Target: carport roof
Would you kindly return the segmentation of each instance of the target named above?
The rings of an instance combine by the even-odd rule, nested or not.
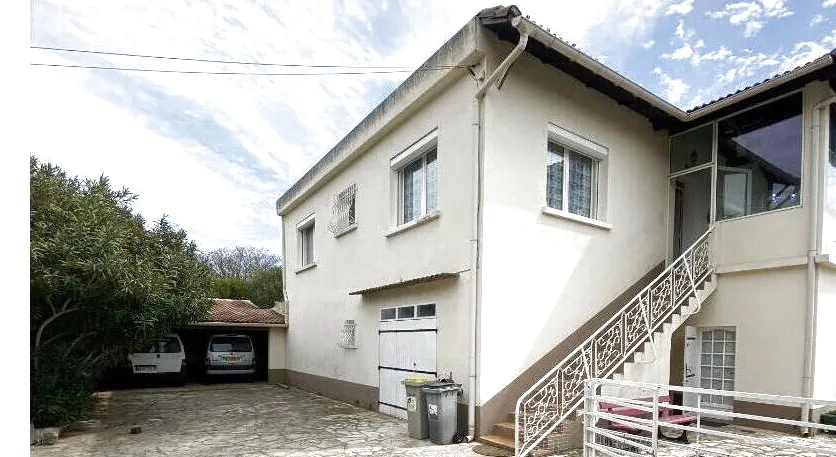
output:
[[[286,326],[285,316],[274,309],[270,308],[259,308],[255,304],[248,300],[224,299],[212,299],[212,304],[207,316],[200,320],[196,325],[200,325],[204,326],[234,324],[238,325],[273,326]]]

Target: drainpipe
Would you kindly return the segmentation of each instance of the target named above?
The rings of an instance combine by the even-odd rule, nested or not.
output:
[[[471,264],[470,329],[471,342],[469,351],[468,408],[468,441],[472,442],[475,438],[476,400],[476,383],[478,336],[478,309],[480,304],[479,287],[479,245],[482,177],[481,170],[483,150],[482,133],[482,118],[484,97],[488,89],[494,82],[503,80],[511,65],[525,49],[529,37],[530,25],[523,22],[519,15],[511,19],[511,25],[517,29],[520,33],[519,41],[516,46],[491,74],[484,81],[475,93],[471,107],[473,142],[474,148],[473,201],[471,245]]]
[[[826,156],[821,139],[821,111],[829,104],[836,101],[836,97],[831,97],[813,106],[812,114],[811,175],[810,183],[811,187],[809,197],[810,201],[807,264],[807,276],[805,322],[804,368],[802,383],[802,396],[808,398],[813,397],[813,382],[816,332],[817,298],[817,266],[815,259],[819,251],[818,229],[819,221],[819,214],[823,197],[824,187],[821,182],[823,176]],[[802,405],[801,421],[810,421],[810,404],[806,403]],[[802,427],[801,431],[803,436],[809,436],[809,428]]]

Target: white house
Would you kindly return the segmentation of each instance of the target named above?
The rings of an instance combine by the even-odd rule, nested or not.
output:
[[[836,269],[829,256],[836,248],[836,162],[835,53],[685,113],[525,18],[514,6],[482,10],[276,201],[281,216],[289,326],[287,330],[287,383],[386,413],[404,416],[405,396],[400,381],[406,377],[449,375],[463,384],[459,413],[461,430],[497,445],[513,445],[510,413],[521,395],[556,366],[559,376],[547,383],[560,415],[550,426],[569,417],[582,373],[573,354],[594,357],[593,375],[747,391],[836,399],[836,364],[827,349],[836,346]],[[734,401],[722,406],[739,411],[765,411],[798,419],[811,413],[782,406]],[[658,351],[653,363],[632,363],[647,354],[650,333]]]

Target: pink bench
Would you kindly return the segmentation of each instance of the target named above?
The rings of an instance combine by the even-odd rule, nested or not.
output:
[[[664,403],[670,404],[670,396],[667,395],[659,397],[659,421],[672,424],[687,425],[696,422],[697,418],[694,416],[683,414],[674,414],[670,407],[661,405]],[[619,405],[606,402],[599,402],[599,410],[613,415],[632,417],[648,418],[652,415],[646,411],[628,406]],[[621,423],[609,421],[608,429],[632,433],[640,432],[640,429]],[[680,430],[681,434],[677,437],[687,443],[687,435],[684,430]],[[647,402],[654,402],[652,397],[636,398],[635,400]],[[660,435],[669,437],[670,433],[662,435],[661,431],[663,427],[660,424]],[[664,428],[669,432],[677,429],[668,428]]]

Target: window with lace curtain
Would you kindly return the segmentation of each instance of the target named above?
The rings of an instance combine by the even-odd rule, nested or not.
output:
[[[599,160],[579,152],[571,148],[554,141],[549,141],[548,146],[547,177],[547,207],[571,213],[580,216],[593,219],[597,218],[597,184]]]

